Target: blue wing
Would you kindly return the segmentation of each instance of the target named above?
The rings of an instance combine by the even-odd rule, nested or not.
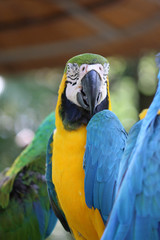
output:
[[[87,127],[87,134],[86,149],[84,157],[85,183],[85,195],[86,203],[89,208],[93,207],[99,209],[102,216],[104,222],[106,222],[109,214],[112,208],[112,206],[115,196],[116,183],[118,175],[119,164],[124,150],[127,134],[116,115],[112,112],[108,110],[104,110],[96,114],[90,121]]]
[[[63,226],[66,231],[70,232],[70,229],[68,225],[67,221],[63,212],[59,205],[57,195],[55,189],[55,187],[52,181],[52,162],[51,157],[52,159],[53,142],[53,135],[52,133],[48,142],[47,152],[46,163],[46,177],[48,193],[51,205],[54,212],[58,219],[59,219]]]
[[[134,148],[131,149],[130,158],[128,162],[128,167],[117,195],[115,203],[105,231],[101,240],[114,240],[118,239],[133,240],[142,240],[140,239],[156,240],[160,239],[160,117],[157,113],[160,108],[160,73],[158,74],[159,82],[156,94],[146,116],[142,121],[142,123]]]
[[[120,162],[118,177],[117,184],[116,193],[116,195],[118,191],[122,182],[129,165],[130,164],[132,151],[134,148],[137,138],[138,135],[142,124],[142,120],[139,121],[133,125],[133,126],[130,130],[128,134],[128,135],[127,139],[124,154],[123,152],[122,158]]]

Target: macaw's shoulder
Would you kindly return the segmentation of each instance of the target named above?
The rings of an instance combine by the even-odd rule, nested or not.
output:
[[[51,205],[54,212],[57,217],[60,221],[66,231],[70,232],[70,229],[68,225],[67,221],[63,212],[59,204],[58,198],[57,195],[54,184],[53,185],[52,176],[52,160],[53,144],[54,138],[53,133],[52,133],[49,139],[48,144],[47,150],[46,163],[46,178],[48,193]]]
[[[116,181],[118,173],[119,165],[125,146],[127,134],[121,123],[116,115],[112,112],[108,110],[104,110],[96,114],[90,121],[87,127],[87,134],[86,149],[84,157],[85,183],[85,191],[86,203],[90,208],[94,207],[100,210],[104,222],[106,222],[112,206],[115,193]]]
[[[27,169],[43,174],[45,173],[45,160],[48,138],[55,128],[55,114],[51,113],[42,123],[38,129],[33,140],[29,146],[17,157],[10,168],[4,170],[0,175],[0,204],[3,208],[7,207],[9,201],[10,193],[12,190],[15,179],[18,173],[19,174],[25,168],[26,168],[25,172],[27,172]]]

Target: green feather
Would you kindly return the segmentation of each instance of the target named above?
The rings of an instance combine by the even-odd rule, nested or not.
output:
[[[45,168],[46,152],[48,140],[55,127],[55,114],[51,113],[43,122],[38,129],[32,142],[21,154],[15,161],[12,166],[8,169],[3,171],[0,175],[0,239],[3,240],[7,239],[14,240],[19,240],[23,238],[25,240],[32,239],[37,240],[44,239],[45,236],[42,236],[39,225],[38,220],[34,211],[34,202],[36,205],[38,201],[40,205],[44,210],[43,214],[44,224],[44,229],[47,230],[49,222],[49,218],[50,204],[48,196],[45,178]]]
[[[32,142],[17,158],[9,169],[10,170],[5,171],[0,174],[0,206],[4,208],[8,206],[10,193],[12,190],[13,184],[16,176],[23,168],[27,166],[30,170],[39,172],[40,173],[44,174],[45,172],[44,165],[45,167],[45,162],[47,143],[49,138],[55,127],[55,117],[54,113],[51,113],[44,121],[40,126],[38,129]]]
[[[85,53],[86,54],[82,54],[75,56],[68,61],[67,63],[77,63],[79,66],[83,64],[101,64],[103,65],[104,63],[108,63],[108,60],[104,57],[100,55],[97,54]],[[67,68],[66,66],[64,72],[66,72]],[[66,65],[67,67],[67,64]]]

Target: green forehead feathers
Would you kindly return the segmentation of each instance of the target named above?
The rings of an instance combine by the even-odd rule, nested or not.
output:
[[[104,57],[100,55],[96,54],[86,53],[85,54],[81,54],[73,57],[74,58],[69,59],[67,63],[77,63],[79,66],[83,64],[96,64],[98,63],[103,65],[104,63],[108,63],[108,60]],[[67,69],[65,66],[65,71],[66,73],[66,69]],[[67,67],[67,64],[66,65]]]

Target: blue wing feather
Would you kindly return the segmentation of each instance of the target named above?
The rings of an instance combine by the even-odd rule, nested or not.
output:
[[[43,210],[41,205],[40,202],[33,202],[33,208],[36,214],[38,220],[40,232],[42,237],[45,232],[45,218],[44,214],[45,216],[45,211]]]
[[[122,157],[119,168],[118,178],[117,182],[116,195],[117,193],[119,188],[125,174],[130,163],[131,159],[131,154],[133,154],[132,151],[135,145],[137,138],[138,135],[141,127],[142,121],[142,119],[135,124],[133,126],[130,130],[127,138],[125,150],[122,156]]]
[[[50,216],[48,222],[48,226],[45,234],[45,238],[49,237],[53,230],[53,224],[55,220],[53,219],[55,219],[55,215],[52,208],[50,208]],[[55,223],[56,225],[57,220]]]
[[[158,76],[159,80],[157,91],[145,118],[142,121],[139,133],[132,147],[130,148],[131,152],[125,155],[130,159],[125,159],[126,165],[121,172],[119,179],[124,181],[120,185],[110,218],[102,238],[102,240],[116,239],[139,240],[144,239],[153,240],[160,239],[160,168],[160,117],[157,113],[160,108],[160,71]],[[125,175],[122,179],[124,169],[126,169]]]
[[[125,143],[127,135],[123,127],[118,119],[114,113],[108,110],[104,110],[96,114],[90,121],[87,127],[87,134],[86,149],[84,157],[85,183],[85,195],[86,203],[89,208],[93,207],[99,209],[99,210],[105,223],[111,210],[114,199],[116,182],[117,181],[118,171],[120,160],[125,147]]]

